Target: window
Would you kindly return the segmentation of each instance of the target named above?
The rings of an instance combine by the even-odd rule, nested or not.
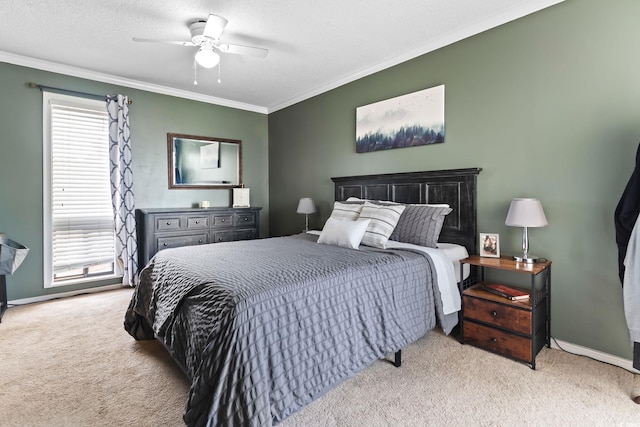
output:
[[[52,287],[111,277],[116,275],[114,223],[110,190],[108,116],[105,102],[47,92],[43,92],[44,144],[43,156],[44,194],[44,287]]]

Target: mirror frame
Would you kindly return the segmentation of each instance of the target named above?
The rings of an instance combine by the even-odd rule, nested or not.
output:
[[[239,188],[243,186],[242,175],[242,145],[241,140],[200,136],[175,133],[167,133],[168,180],[169,189],[220,189]],[[175,178],[174,173],[175,169],[174,160],[174,139],[188,139],[204,141],[226,143],[238,145],[238,184],[175,184]]]

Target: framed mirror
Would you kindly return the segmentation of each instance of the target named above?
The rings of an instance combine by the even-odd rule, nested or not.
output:
[[[240,187],[242,183],[241,166],[241,141],[221,138],[196,136],[183,134],[167,133],[168,155],[168,180],[170,189],[203,189]]]

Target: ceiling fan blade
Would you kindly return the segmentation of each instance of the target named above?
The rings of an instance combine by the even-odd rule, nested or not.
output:
[[[255,47],[222,43],[218,47],[221,52],[235,54],[251,56],[263,58],[268,55],[268,49]]]
[[[153,39],[137,38],[135,37],[131,39],[136,42],[160,43],[164,44],[168,44],[186,46],[195,46],[197,45],[190,41],[177,41],[163,40]]]
[[[210,14],[208,17],[203,33],[203,36],[216,40],[218,40],[223,32],[228,22],[226,19],[216,15]]]

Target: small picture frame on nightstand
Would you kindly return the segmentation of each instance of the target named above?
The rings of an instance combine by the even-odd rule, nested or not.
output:
[[[491,233],[480,233],[480,256],[485,257],[492,257],[496,258],[500,257],[499,234]]]

